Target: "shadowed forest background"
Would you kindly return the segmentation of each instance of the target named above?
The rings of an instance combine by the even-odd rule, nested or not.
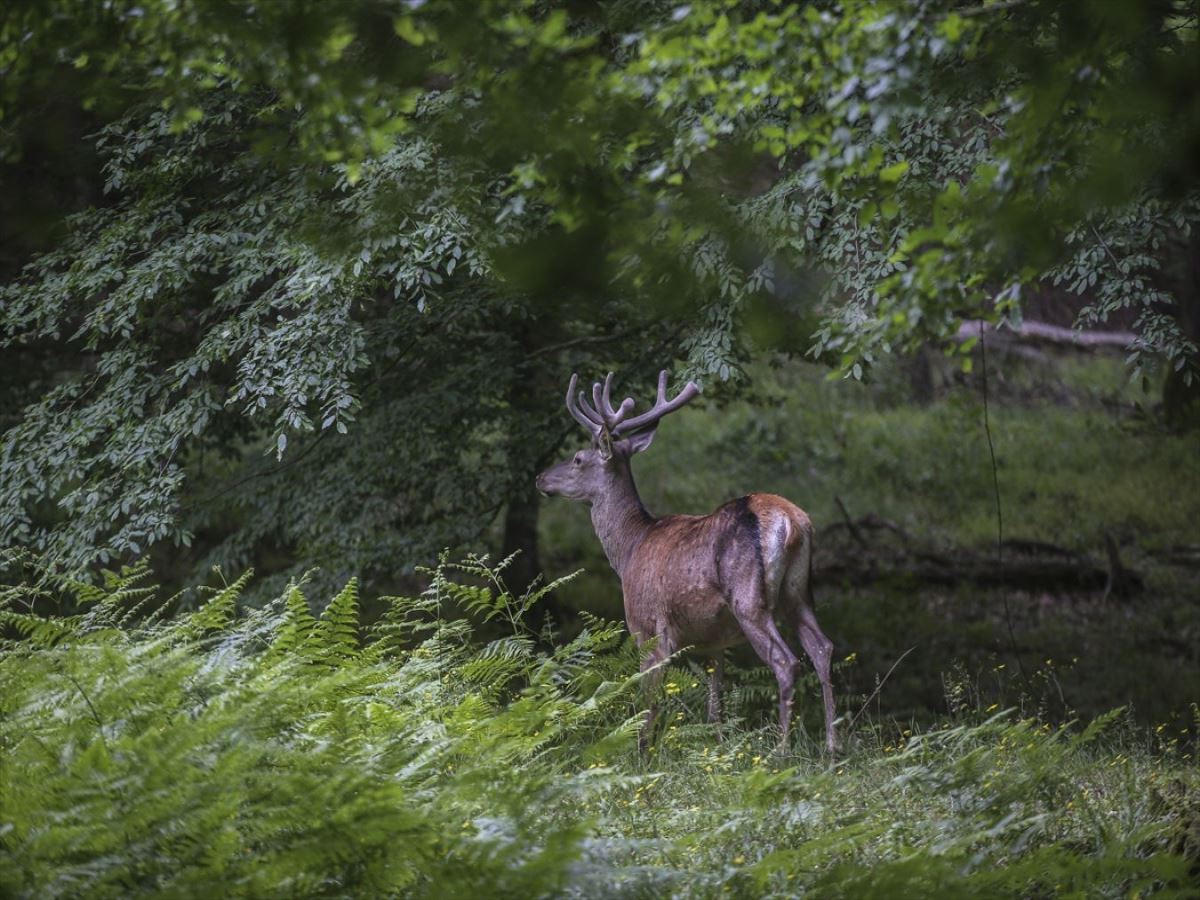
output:
[[[714,895],[1045,895],[1063,892],[1186,895],[1200,848],[1200,798],[1195,763],[1200,681],[1200,10],[1194,2],[539,2],[291,2],[10,3],[0,15],[0,561],[0,885],[15,896],[201,892],[220,882],[253,896],[331,894]],[[647,403],[659,368],[702,386],[702,397],[668,419],[633,471],[652,513],[703,513],[750,491],[778,492],[817,523],[816,607],[837,657],[835,680],[846,745],[837,760],[821,756],[816,682],[798,691],[799,737],[773,747],[774,679],[746,647],[734,650],[726,726],[703,724],[705,667],[684,655],[671,668],[654,753],[637,756],[637,650],[623,635],[621,593],[582,505],[538,497],[534,475],[586,442],[562,403],[568,379],[616,372],[618,393]]]

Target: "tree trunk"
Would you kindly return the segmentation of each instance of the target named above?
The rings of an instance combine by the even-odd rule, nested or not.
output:
[[[1174,291],[1176,302],[1176,318],[1184,336],[1195,343],[1200,343],[1200,229],[1196,229],[1192,234],[1186,246],[1185,257],[1177,286]],[[1184,372],[1169,368],[1164,380],[1162,394],[1164,415],[1169,425],[1177,428],[1200,427],[1200,379],[1193,378],[1190,385],[1185,382]]]
[[[541,571],[538,550],[538,523],[539,497],[530,480],[528,489],[515,494],[510,498],[505,514],[502,556],[506,557],[515,552],[519,553],[504,573],[505,582],[515,596],[521,596]]]
[[[538,367],[529,363],[537,343],[536,327],[532,325],[516,336],[524,364],[519,366],[508,393],[511,416],[508,455],[513,479],[505,512],[502,545],[502,557],[519,552],[502,577],[515,598],[520,597],[541,573],[538,540],[539,495],[533,482],[544,460],[540,458],[536,440],[531,440],[531,432],[521,424],[536,421],[544,411],[545,397],[553,395],[541,381]],[[546,596],[530,611],[527,624],[540,632],[546,624],[557,625],[565,621],[565,609],[554,595]]]

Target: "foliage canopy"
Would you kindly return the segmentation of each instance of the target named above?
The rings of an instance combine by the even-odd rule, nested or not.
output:
[[[1142,368],[1162,359],[1184,381],[1193,375],[1200,280],[1188,267],[1197,250],[1200,61],[1195,3],[1021,2],[669,3],[623,0],[576,9],[522,0],[489,1],[467,17],[455,3],[112,3],[100,7],[63,0],[14,8],[2,25],[0,112],[12,123],[0,152],[19,165],[26,103],[68,67],[77,101],[94,112],[106,198],[74,214],[55,243],[0,288],[0,341],[20,367],[0,453],[0,539],[42,549],[71,569],[136,555],[162,540],[198,544],[187,563],[243,565],[272,550],[370,577],[478,537],[499,510],[531,495],[530,475],[564,438],[556,401],[569,368],[621,368],[636,388],[666,358],[709,386],[741,378],[741,365],[756,347],[808,352],[846,374],[863,378],[882,354],[953,336],[964,317],[1019,322],[1026,299],[1051,284],[1081,295],[1081,322],[1125,315],[1138,331],[1130,362]]]

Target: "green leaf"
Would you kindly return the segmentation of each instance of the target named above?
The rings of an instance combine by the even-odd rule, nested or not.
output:
[[[907,161],[902,160],[890,166],[883,168],[879,173],[879,179],[885,183],[893,183],[898,182],[903,175],[908,171],[909,165]]]
[[[422,46],[427,41],[427,36],[417,25],[413,18],[409,16],[398,16],[393,19],[393,27],[396,35],[413,46]]]

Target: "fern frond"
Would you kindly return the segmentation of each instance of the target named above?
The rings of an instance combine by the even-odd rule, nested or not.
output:
[[[49,618],[27,613],[20,613],[9,610],[0,610],[0,626],[10,626],[37,647],[49,648],[68,638],[77,635],[81,629],[79,616]]]
[[[528,674],[533,656],[534,645],[531,640],[514,635],[490,642],[486,645],[460,668],[461,676],[468,682],[480,688],[495,690],[503,688],[510,681]]]
[[[331,655],[335,659],[355,658],[358,654],[360,646],[358,630],[359,616],[358,581],[353,577],[325,608],[313,632],[314,644],[318,652]]]
[[[190,633],[196,636],[228,630],[235,621],[237,612],[237,602],[253,575],[253,570],[248,570],[237,579],[219,591],[188,617]]]
[[[516,617],[522,620],[536,604],[550,594],[573,581],[585,572],[581,569],[555,579],[548,583],[543,584],[543,576],[538,574],[515,605]]]
[[[317,630],[317,621],[310,611],[307,600],[297,585],[293,584],[289,589],[286,595],[283,617],[275,638],[268,649],[267,656],[268,662],[274,662],[302,651]]]

